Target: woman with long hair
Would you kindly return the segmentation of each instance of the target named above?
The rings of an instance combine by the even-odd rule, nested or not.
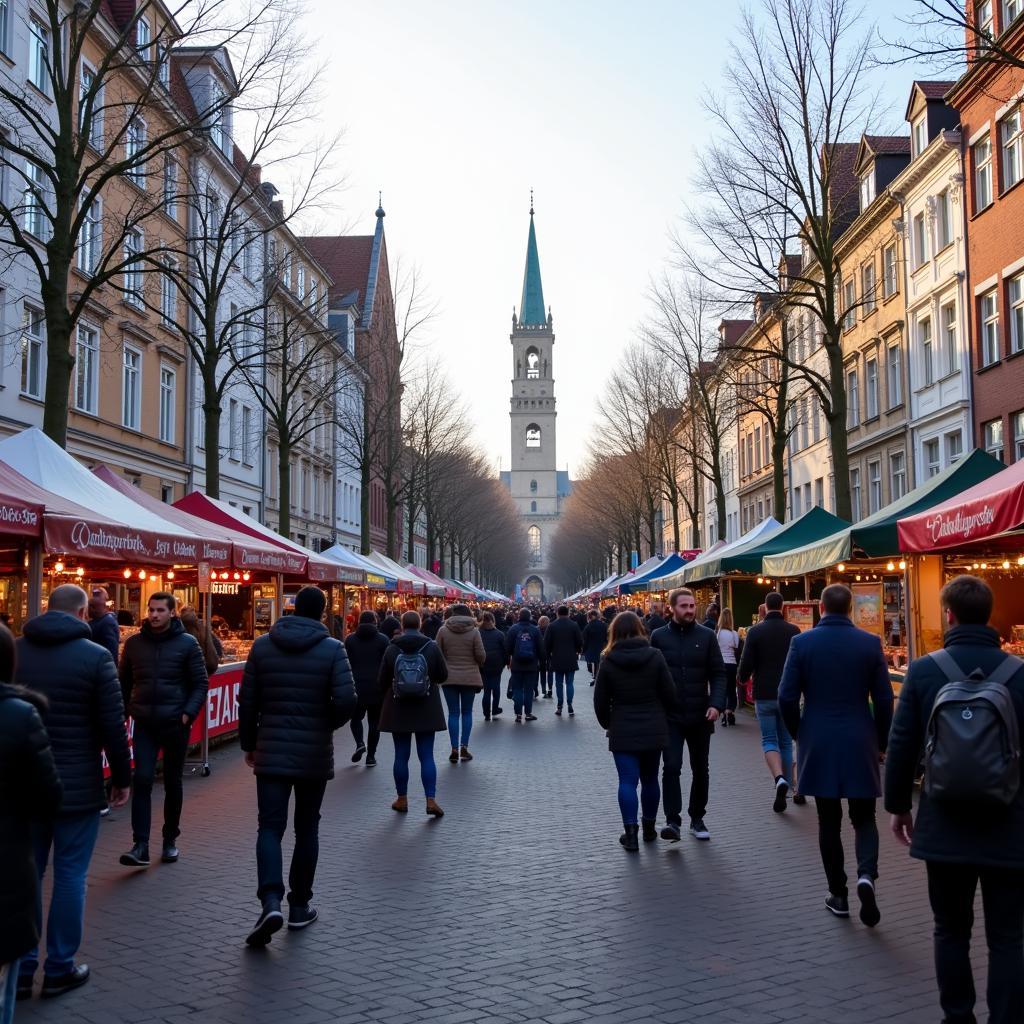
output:
[[[725,712],[722,717],[722,727],[736,726],[735,712],[738,706],[737,673],[741,641],[738,633],[735,629],[733,614],[730,607],[722,608],[718,622],[716,633],[725,668],[727,701]]]
[[[641,619],[633,612],[621,612],[612,621],[607,645],[602,653],[595,686],[594,707],[599,722],[606,730],[619,778],[618,800],[625,830],[619,841],[629,853],[638,851],[640,825],[638,814],[642,807],[643,840],[657,840],[656,819],[661,796],[658,778],[662,750],[669,742],[668,712],[675,706],[675,687],[662,651],[651,647]]]
[[[481,669],[487,658],[479,627],[468,606],[461,604],[455,604],[446,609],[444,621],[436,636],[436,643],[447,664],[448,674],[443,686],[443,692],[448,709],[448,727],[451,746],[450,763],[473,761],[468,745],[473,721],[473,706],[476,694],[484,688]]]
[[[179,613],[179,617],[185,630],[196,639],[200,647],[208,674],[212,676],[219,666],[223,651],[221,643],[207,623],[199,619],[196,609],[190,606],[184,606]]]

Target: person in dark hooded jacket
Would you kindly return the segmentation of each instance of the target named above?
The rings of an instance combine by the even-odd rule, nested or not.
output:
[[[599,722],[606,730],[619,777],[618,799],[625,829],[620,841],[628,852],[638,851],[638,812],[642,803],[643,839],[650,842],[657,839],[656,819],[661,796],[658,781],[661,753],[669,741],[668,715],[675,705],[675,687],[662,652],[651,647],[640,618],[634,612],[622,612],[613,620],[609,643],[600,664],[594,692],[594,708]],[[641,787],[640,803],[637,798],[637,784]]]
[[[481,617],[480,634],[485,652],[485,660],[481,668],[483,683],[483,717],[486,722],[503,713],[500,703],[500,686],[502,674],[507,660],[505,652],[505,635],[498,625],[493,613],[485,611]]]
[[[363,611],[360,616],[356,630],[345,639],[345,646],[354,679],[359,704],[350,721],[350,728],[357,747],[350,760],[355,764],[366,754],[366,767],[376,766],[376,754],[380,733],[379,725],[382,696],[379,683],[380,667],[390,640],[377,627],[375,614],[371,611]],[[368,745],[364,744],[363,717],[367,719]]]
[[[10,1020],[16,995],[31,993],[31,974],[26,987],[18,974],[18,960],[38,943],[40,886],[34,854],[33,831],[51,824],[61,802],[62,790],[48,736],[41,718],[48,706],[44,696],[14,684],[15,642],[6,626],[0,626],[0,923],[0,1020]]]
[[[436,801],[437,772],[433,752],[436,732],[447,731],[447,724],[441,702],[441,686],[448,677],[447,664],[437,644],[420,632],[420,615],[414,611],[406,611],[402,617],[403,632],[394,638],[387,650],[381,668],[380,681],[383,698],[380,731],[392,733],[395,748],[394,777],[398,795],[391,808],[400,813],[408,813],[409,764],[414,736],[426,800],[426,814],[440,818],[444,813]],[[430,684],[429,692],[424,696],[399,696],[394,692],[395,666],[400,655],[410,659],[416,655],[423,655]]]
[[[391,614],[387,614],[382,620],[379,627],[379,631],[389,642],[393,639],[395,635],[401,632],[401,624],[399,619]]]
[[[255,640],[245,666],[239,698],[239,736],[246,763],[256,774],[259,821],[257,844],[258,897],[263,905],[260,917],[245,941],[252,946],[265,946],[284,922],[280,907],[285,892],[281,847],[291,795],[295,795],[294,819],[295,842],[289,874],[289,930],[302,929],[317,920],[317,911],[310,906],[318,857],[320,809],[328,780],[334,776],[333,734],[357,707],[357,698],[346,647],[330,635],[321,620],[327,601],[322,590],[309,585],[297,593],[294,614],[277,620],[268,634]]]
[[[47,920],[43,994],[58,995],[84,984],[90,978],[89,966],[74,961],[82,940],[88,870],[99,829],[100,810],[107,805],[101,755],[105,749],[112,775],[111,806],[120,807],[127,802],[131,777],[129,745],[117,672],[108,650],[93,642],[86,616],[87,594],[80,588],[71,584],[58,587],[51,593],[47,612],[27,622],[17,645],[18,662],[14,682],[31,685],[49,701],[43,717],[64,791],[60,813],[53,822],[35,826],[33,840],[39,881],[50,864],[54,885]],[[30,994],[39,957],[35,948],[21,958],[19,986],[25,994]]]
[[[588,613],[588,622],[586,627],[583,631],[584,651],[584,657],[588,668],[592,674],[592,684],[596,677],[599,666],[602,650],[607,642],[608,632],[608,625],[595,608]]]

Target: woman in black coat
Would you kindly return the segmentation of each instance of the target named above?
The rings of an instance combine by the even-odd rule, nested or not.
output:
[[[638,851],[638,812],[642,803],[643,840],[650,841],[657,839],[656,820],[660,797],[658,778],[661,755],[669,740],[668,714],[675,702],[674,684],[662,652],[651,647],[642,623],[634,612],[622,612],[613,620],[610,640],[600,664],[595,687],[594,706],[599,723],[606,729],[619,778],[618,798],[625,829],[620,841],[628,852]],[[640,802],[637,797],[637,784],[641,787]]]
[[[489,611],[485,611],[481,617],[480,632],[486,656],[484,663],[481,667],[481,673],[483,680],[483,714],[486,722],[503,712],[499,702],[501,677],[508,660],[505,650],[505,635],[497,625],[494,615]]]
[[[355,764],[366,754],[366,767],[373,767],[377,764],[375,756],[380,734],[381,694],[379,681],[380,669],[390,639],[377,629],[376,614],[371,611],[363,611],[360,616],[356,630],[348,635],[344,641],[355,683],[358,705],[350,721],[350,728],[357,747],[350,760]],[[368,742],[364,744],[363,720],[365,716],[368,724]]]
[[[596,610],[592,609],[588,615],[588,623],[583,632],[584,642],[584,655],[588,668],[591,672],[593,679],[596,679],[602,651],[607,643],[608,635],[608,626]]]

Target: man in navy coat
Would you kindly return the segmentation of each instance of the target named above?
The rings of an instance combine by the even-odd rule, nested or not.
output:
[[[845,585],[835,583],[824,590],[820,603],[821,619],[815,628],[792,639],[778,694],[779,707],[790,734],[798,739],[800,758],[800,790],[815,799],[819,822],[819,845],[829,887],[825,905],[836,916],[849,917],[848,893],[841,836],[843,798],[848,801],[850,818],[855,832],[860,919],[871,928],[881,920],[874,891],[878,872],[879,839],[875,815],[876,799],[881,796],[879,754],[885,750],[893,712],[893,693],[879,637],[854,626],[850,618],[852,593]]]

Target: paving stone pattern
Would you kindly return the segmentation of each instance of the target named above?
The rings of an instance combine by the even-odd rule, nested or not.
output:
[[[689,1022],[760,1024],[870,1024],[881,1021],[921,1024],[940,1020],[931,961],[931,925],[921,864],[911,861],[883,830],[879,895],[884,921],[875,931],[831,917],[821,905],[826,891],[817,851],[813,803],[775,816],[753,717],[743,714],[739,728],[717,731],[712,743],[711,842],[645,843],[637,856],[620,849],[615,772],[582,672],[574,719],[554,717],[554,701],[540,701],[539,722],[515,726],[509,700],[499,721],[474,723],[472,764],[449,765],[447,736],[437,736],[439,822],[425,818],[414,753],[409,816],[392,812],[391,737],[382,737],[379,767],[350,766],[353,743],[347,727],[337,734],[337,772],[325,798],[315,901],[321,920],[302,933],[280,932],[265,951],[248,950],[242,942],[257,913],[255,870],[255,784],[234,744],[215,752],[211,777],[187,779],[180,863],[136,872],[118,866],[117,856],[131,844],[127,807],[104,820],[92,866],[82,960],[90,964],[94,978],[82,989],[61,998],[18,1003],[17,1024],[75,1024],[221,1022],[228,1024],[409,1024],[436,1020],[445,1024]]]

